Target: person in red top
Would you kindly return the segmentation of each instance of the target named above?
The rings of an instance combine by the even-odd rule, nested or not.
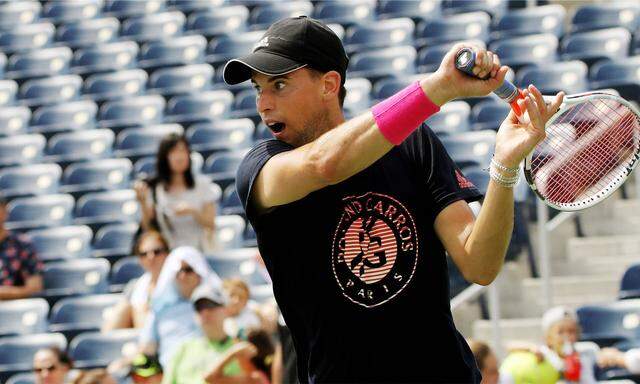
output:
[[[4,226],[8,213],[6,200],[0,199],[0,300],[6,300],[26,298],[40,292],[43,288],[42,272],[43,264],[37,257],[26,237],[14,234],[8,231]]]

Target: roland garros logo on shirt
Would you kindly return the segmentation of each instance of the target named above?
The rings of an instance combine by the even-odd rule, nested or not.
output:
[[[400,202],[389,196],[372,192],[360,196],[343,198],[343,213],[335,232],[332,247],[332,264],[334,275],[344,295],[353,302],[368,308],[380,305],[392,299],[406,287],[413,277],[418,261],[418,242],[414,220],[407,210]]]

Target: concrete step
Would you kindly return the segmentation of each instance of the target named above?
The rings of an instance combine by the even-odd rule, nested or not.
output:
[[[640,217],[640,200],[636,199],[628,199],[626,200],[617,200],[614,205],[613,214],[614,218],[627,218],[631,216],[636,218]]]
[[[622,235],[618,236],[597,236],[581,238],[574,237],[569,239],[567,245],[567,253],[569,260],[579,261],[587,257],[599,256],[612,258],[625,257],[640,257],[640,236],[636,235]]]
[[[608,275],[621,277],[626,269],[632,265],[640,262],[638,258],[634,256],[621,256],[613,257],[594,256],[590,257],[581,257],[579,261],[562,259],[552,258],[551,263],[552,276],[558,276],[577,275],[581,276],[586,275]]]
[[[591,295],[617,295],[620,280],[620,276],[602,275],[582,275],[580,276],[557,276],[552,278],[552,291],[555,298],[566,296],[583,296],[587,297]],[[522,289],[524,301],[525,300],[543,296],[543,281],[539,278],[525,278],[522,283]]]
[[[583,230],[588,237],[596,236],[627,235],[640,234],[640,216],[630,216],[625,216],[614,218],[606,218],[599,220],[583,220],[582,222]]]
[[[541,318],[538,317],[534,318],[503,319],[499,321],[500,329],[502,340],[503,348],[513,341],[526,341],[538,344],[543,340],[543,333],[541,327]],[[490,320],[476,320],[473,325],[473,338],[490,343],[493,343],[493,329]]]

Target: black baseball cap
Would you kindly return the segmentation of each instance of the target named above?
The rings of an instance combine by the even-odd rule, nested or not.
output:
[[[224,66],[223,77],[225,82],[231,85],[241,83],[251,78],[252,70],[271,76],[283,75],[307,66],[316,70],[327,72],[333,70],[340,73],[342,84],[344,84],[349,60],[340,39],[329,27],[317,20],[303,16],[281,19],[273,24],[265,33],[262,38],[255,46],[252,53],[244,57],[231,60]]]

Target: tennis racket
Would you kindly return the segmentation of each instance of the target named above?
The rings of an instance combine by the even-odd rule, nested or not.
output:
[[[564,97],[563,103],[545,125],[546,137],[524,160],[524,177],[533,191],[549,206],[562,211],[576,211],[592,207],[608,197],[624,183],[640,160],[640,113],[636,107],[620,97],[602,92],[587,92]],[[525,111],[519,108],[516,102],[524,97],[522,91],[506,80],[494,93],[509,104],[521,122]],[[456,68],[473,76],[472,68],[475,64],[476,54],[471,48],[463,48],[456,54]]]

